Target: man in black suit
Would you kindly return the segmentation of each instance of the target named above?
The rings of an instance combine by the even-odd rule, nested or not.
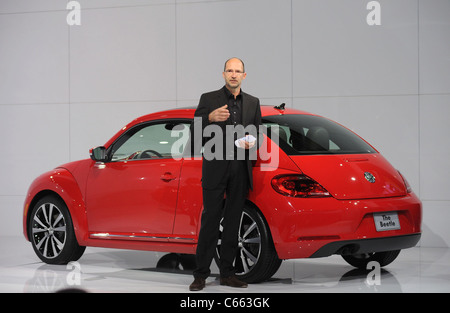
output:
[[[261,113],[259,99],[243,92],[241,88],[241,83],[246,77],[244,63],[239,58],[231,58],[225,62],[223,75],[225,82],[225,86],[219,90],[203,94],[196,109],[194,123],[201,123],[202,133],[200,137],[204,148],[202,170],[203,203],[204,207],[201,219],[201,226],[196,253],[197,267],[194,273],[195,280],[190,286],[191,291],[202,290],[205,286],[205,280],[210,274],[210,265],[213,259],[219,236],[219,229],[220,221],[223,215],[223,229],[220,248],[220,285],[245,288],[247,284],[237,279],[233,265],[237,250],[239,225],[242,211],[249,188],[253,187],[252,170],[252,160],[256,160],[256,150],[258,146],[258,129],[261,124]],[[249,135],[257,140],[245,140],[235,141]],[[191,138],[198,138],[199,134],[194,134],[195,125],[191,130]],[[224,195],[226,199],[224,205]]]

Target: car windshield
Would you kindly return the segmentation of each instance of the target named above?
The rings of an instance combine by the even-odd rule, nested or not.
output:
[[[287,155],[337,154],[356,154],[375,153],[376,151],[368,144],[358,136],[344,127],[334,122],[322,117],[312,115],[290,114],[288,115],[281,115],[267,116],[263,118],[263,123],[267,128],[269,137],[276,133],[279,137],[279,146]]]

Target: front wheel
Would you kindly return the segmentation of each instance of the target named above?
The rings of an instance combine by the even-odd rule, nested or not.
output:
[[[81,257],[85,250],[85,246],[79,246],[76,239],[70,214],[66,204],[60,198],[53,196],[46,196],[38,201],[31,211],[28,233],[34,250],[37,256],[44,262],[48,264],[66,264],[71,261],[76,261]]]
[[[268,228],[260,213],[255,209],[245,206],[241,216],[238,237],[238,248],[235,260],[236,275],[241,280],[250,283],[257,283],[267,280],[273,276],[279,268],[282,261],[278,257]],[[220,260],[220,253],[222,230],[222,223],[220,226],[220,235],[215,254],[216,263],[219,264]]]
[[[367,269],[367,264],[372,261],[375,261],[379,263],[381,267],[385,266],[391,263],[396,259],[399,254],[401,250],[393,250],[395,251],[390,251],[370,253],[361,254],[353,255],[342,255],[343,259],[348,263],[353,266],[363,270]]]

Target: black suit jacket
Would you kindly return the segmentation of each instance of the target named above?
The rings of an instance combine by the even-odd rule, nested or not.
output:
[[[212,138],[204,136],[203,131],[207,126],[213,124],[217,125],[222,129],[222,133],[226,135],[226,126],[231,124],[230,119],[223,122],[214,122],[210,123],[208,117],[211,112],[218,108],[223,106],[228,103],[224,87],[216,91],[206,93],[201,96],[198,107],[195,112],[195,118],[194,123],[201,121],[202,125],[202,136],[196,136],[194,132],[195,126],[191,125],[191,139],[202,139],[201,145],[205,145]],[[250,125],[254,125],[256,133],[248,132],[256,138],[257,142],[253,148],[246,151],[245,156],[249,180],[249,187],[253,189],[252,160],[256,160],[256,151],[261,142],[258,131],[261,124],[261,112],[259,99],[241,91],[242,99],[242,125],[244,128]],[[222,159],[214,158],[210,160],[203,156],[202,173],[202,186],[206,189],[213,189],[219,184],[227,169],[227,161],[223,155]],[[224,138],[223,145],[225,151],[226,138]],[[197,142],[197,147],[200,145]]]

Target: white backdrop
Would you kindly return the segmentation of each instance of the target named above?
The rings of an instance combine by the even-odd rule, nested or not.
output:
[[[22,205],[28,186],[37,175],[60,164],[87,157],[89,148],[103,144],[125,124],[135,117],[163,109],[197,105],[201,93],[219,88],[224,84],[221,75],[225,59],[234,56],[242,57],[248,74],[243,86],[244,90],[259,97],[263,104],[275,105],[284,102],[289,106],[327,116],[353,129],[380,150],[407,178],[424,203],[424,233],[420,245],[445,247],[450,245],[449,143],[450,125],[447,121],[450,114],[450,0],[379,0],[380,10],[367,8],[367,0],[79,0],[81,11],[68,10],[66,0],[0,0],[0,236],[21,236]],[[381,25],[369,25],[366,19],[376,13]],[[67,15],[80,18],[81,25],[68,25]]]

